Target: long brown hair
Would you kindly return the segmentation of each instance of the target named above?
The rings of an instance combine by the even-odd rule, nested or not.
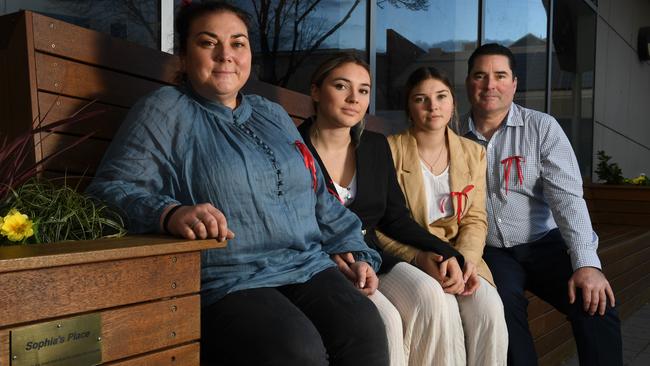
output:
[[[319,65],[312,75],[311,80],[311,85],[320,89],[324,81],[331,72],[341,66],[350,63],[358,65],[364,68],[370,76],[370,68],[367,62],[357,55],[349,53],[338,53],[329,58]],[[358,146],[365,124],[365,117],[361,121],[351,128],[351,133],[352,141],[356,147]],[[316,101],[312,101],[315,113],[318,109],[318,104]]]
[[[456,96],[454,89],[449,79],[445,73],[434,67],[430,66],[426,67],[421,67],[413,71],[410,75],[405,86],[405,92],[404,109],[407,117],[410,121],[409,102],[410,95],[413,89],[422,82],[429,79],[433,79],[442,82],[450,91],[454,103],[453,114],[449,122],[449,127],[456,132],[459,130],[459,121],[457,109]]]

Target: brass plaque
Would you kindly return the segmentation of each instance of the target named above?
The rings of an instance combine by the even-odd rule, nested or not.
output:
[[[99,313],[93,313],[59,320],[22,327],[11,330],[11,366],[62,366],[66,365],[85,366],[97,365],[101,363],[101,318]]]

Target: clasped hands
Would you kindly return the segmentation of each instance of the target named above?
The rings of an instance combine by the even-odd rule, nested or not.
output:
[[[334,254],[330,255],[331,259],[335,262],[339,270],[362,292],[368,296],[372,295],[377,289],[379,282],[379,280],[373,268],[367,263],[363,261],[356,261],[351,252],[345,252],[347,253]]]
[[[473,294],[480,286],[480,282],[475,264],[467,260],[462,271],[456,258],[452,257],[445,260],[441,255],[432,252],[420,251],[416,256],[413,263],[419,268],[439,282],[445,293],[463,296],[468,296]]]

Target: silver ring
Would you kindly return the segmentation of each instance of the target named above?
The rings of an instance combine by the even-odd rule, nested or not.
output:
[[[197,218],[196,218],[190,226],[190,229],[193,230],[194,230],[194,227],[198,224],[202,222],[201,219]]]

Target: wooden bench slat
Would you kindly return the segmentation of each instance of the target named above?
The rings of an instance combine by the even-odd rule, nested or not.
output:
[[[33,12],[34,48],[39,51],[56,55],[109,69],[118,70],[122,72],[136,75],[161,82],[170,83],[174,80],[176,72],[179,68],[179,62],[176,56],[116,38],[100,32],[81,27],[42,15]]]
[[[630,185],[613,185],[591,184],[584,184],[584,196],[587,201],[598,200],[636,201],[650,201],[650,187],[642,187]]]
[[[92,137],[78,144],[72,149],[62,152],[54,157],[41,164],[41,168],[51,171],[61,171],[66,172],[71,175],[93,176],[110,142],[105,140],[93,138]],[[41,144],[41,148],[42,158],[60,152],[62,149],[75,143],[79,140],[79,136],[71,136],[57,133],[53,133],[42,139]]]
[[[548,353],[562,344],[573,336],[571,327],[569,323],[565,322],[560,326],[540,337],[535,340],[535,348],[539,357],[540,357]]]
[[[143,96],[159,88],[164,84],[147,80],[121,73],[92,66],[45,54],[37,51],[35,55],[37,84],[39,90],[52,93],[92,100],[97,100],[104,103],[128,108]]]
[[[133,306],[102,312],[102,360],[105,362],[119,359],[136,354],[140,354],[186,342],[200,339],[200,295],[191,296]]]
[[[199,342],[194,342],[189,344],[176,347],[133,358],[127,360],[105,363],[104,366],[199,366],[199,359],[200,347]]]
[[[110,262],[101,262],[3,273],[0,285],[0,293],[4,294],[0,299],[0,324],[7,326],[65,315],[145,301],[149,299],[167,297],[199,292],[200,286],[200,252],[128,259]],[[46,308],[41,304],[49,304]],[[53,299],[59,302],[53,304]]]
[[[650,246],[648,246],[641,250],[634,255],[629,255],[615,262],[608,262],[606,266],[603,267],[603,271],[610,282],[622,275],[626,272],[634,268],[639,267],[647,268],[650,272],[650,266],[645,265],[650,262]]]
[[[647,232],[641,233],[634,237],[624,241],[622,240],[615,244],[609,245],[599,252],[602,264],[605,266],[609,263],[617,261],[626,256],[644,249],[650,241],[650,229]]]
[[[3,261],[3,265],[0,269],[0,274],[24,270],[100,262],[115,260],[139,258],[160,255],[165,255],[220,248],[227,246],[227,241],[219,242],[213,239],[199,240],[187,240],[164,235],[130,235],[119,238],[107,238],[88,241],[74,241],[55,243],[44,245],[19,245],[0,247],[0,257]],[[88,255],[91,251],[93,255]]]
[[[70,125],[63,125],[57,128],[57,131],[82,136],[92,133],[92,136],[100,139],[111,140],[128,112],[128,108],[117,107],[98,102],[88,105],[88,100],[68,97],[44,92],[38,92],[39,106],[39,114],[42,119],[42,125],[47,126],[53,122],[56,122],[71,116],[85,106],[84,111],[77,115],[82,116],[89,112],[97,112],[98,114]]]

